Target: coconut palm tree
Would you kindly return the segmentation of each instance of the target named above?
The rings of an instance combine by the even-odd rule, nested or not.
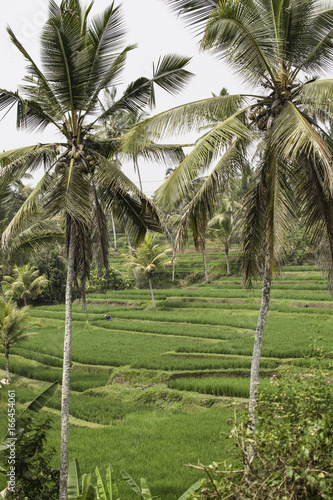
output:
[[[32,265],[28,264],[20,267],[14,266],[13,272],[13,276],[6,276],[3,278],[3,282],[8,289],[6,293],[6,297],[14,298],[16,300],[24,300],[24,306],[28,306],[28,301],[37,297],[41,292],[41,288],[49,282],[44,275],[40,275],[39,270]]]
[[[0,300],[0,340],[5,349],[6,365],[6,375],[8,380],[11,380],[9,368],[9,354],[10,348],[33,335],[37,333],[29,331],[33,328],[42,326],[37,322],[27,325],[27,321],[30,319],[28,312],[29,307],[19,308],[11,300],[6,303]]]
[[[68,261],[62,395],[62,434],[60,477],[60,500],[67,498],[69,401],[69,386],[71,347],[71,302],[74,273],[80,274],[83,279],[88,275],[92,237],[99,242],[100,253],[104,266],[108,263],[108,244],[106,219],[104,211],[112,207],[114,215],[120,218],[130,235],[133,242],[144,235],[148,227],[160,230],[159,216],[152,203],[118,168],[112,158],[112,152],[118,149],[118,142],[113,139],[100,139],[95,133],[96,126],[120,110],[136,111],[148,102],[154,103],[154,86],[158,85],[171,93],[179,92],[189,79],[190,73],[184,69],[190,59],[174,55],[163,56],[157,64],[152,78],[141,77],[129,85],[121,97],[106,110],[100,104],[100,97],[104,89],[114,87],[125,65],[127,53],[133,49],[133,45],[123,48],[125,32],[120,8],[112,2],[103,13],[90,20],[89,16],[93,2],[83,9],[79,0],[63,0],[58,7],[54,0],[50,0],[48,18],[41,36],[41,68],[33,59],[9,27],[8,32],[13,43],[28,62],[28,73],[19,92],[0,90],[0,110],[17,106],[17,127],[35,131],[51,126],[63,138],[53,144],[38,144],[0,154],[0,160],[5,166],[0,177],[4,183],[8,177],[22,175],[28,169],[33,170],[43,164],[46,172],[8,227],[4,236],[4,242],[8,241],[13,230],[18,227],[37,210],[37,201],[43,193],[44,210],[49,217],[62,213],[65,219]]]
[[[228,204],[228,200],[225,199],[217,214],[208,222],[207,226],[209,233],[215,237],[218,241],[219,245],[211,241],[209,242],[217,246],[221,245],[223,247],[226,259],[227,276],[231,276],[230,264],[229,259],[229,253],[231,241],[236,229],[237,225],[235,219],[234,212]],[[240,209],[240,204],[233,200],[233,206],[238,206]]]
[[[161,245],[156,242],[155,238],[148,234],[147,234],[143,242],[135,249],[132,248],[132,254],[126,255],[125,257],[128,263],[129,267],[133,268],[137,271],[143,272],[148,281],[154,308],[157,310],[157,308],[153,292],[152,281],[153,274],[171,265],[173,260],[170,256],[170,252],[172,255],[172,248],[167,245]]]
[[[165,0],[202,35],[201,48],[214,52],[240,74],[246,84],[252,87],[248,94],[217,96],[174,108],[149,119],[136,126],[124,139],[124,149],[128,148],[139,136],[153,138],[195,129],[216,118],[217,124],[202,137],[191,152],[158,191],[158,199],[166,202],[186,195],[187,187],[193,179],[215,161],[215,166],[183,214],[178,236],[179,245],[186,238],[188,225],[193,218],[205,227],[219,201],[217,194],[228,186],[229,179],[240,173],[245,151],[250,145],[257,149],[255,179],[245,201],[243,243],[243,269],[245,281],[249,285],[254,277],[263,276],[262,298],[255,338],[251,372],[250,410],[251,428],[256,429],[254,408],[259,380],[259,367],[264,328],[269,305],[272,273],[282,262],[288,243],[288,235],[294,221],[294,205],[298,206],[305,220],[307,232],[311,234],[314,247],[324,236],[328,243],[330,279],[333,271],[333,197],[332,141],[329,132],[329,123],[332,110],[333,78],[318,79],[333,63],[333,48],[332,41],[333,9],[320,0],[310,2],[271,0],[226,1],[212,0]]]

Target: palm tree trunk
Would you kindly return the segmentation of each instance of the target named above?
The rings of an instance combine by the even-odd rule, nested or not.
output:
[[[175,252],[173,249],[172,267],[172,282],[176,281],[175,280],[175,267],[176,263]]]
[[[227,243],[225,245],[226,266],[227,268],[227,275],[230,276],[231,276],[232,273],[231,273],[229,261],[229,247]]]
[[[0,284],[0,290],[2,298],[5,304],[7,303],[3,290],[1,282]]]
[[[156,306],[155,300],[154,297],[152,285],[151,279],[148,275],[148,280],[151,294],[153,305],[156,311],[157,310],[158,310]]]
[[[59,500],[67,500],[68,461],[68,444],[69,422],[69,399],[70,377],[71,355],[72,321],[72,285],[74,277],[74,252],[75,246],[73,225],[70,231],[70,238],[68,252],[68,260],[67,275],[66,292],[65,305],[66,309],[65,318],[65,331],[64,344],[63,367],[62,390],[61,421],[61,443],[60,466],[60,481]]]
[[[140,171],[138,164],[137,158],[135,156],[133,159],[134,166],[134,170],[137,172],[139,181],[140,190],[143,192],[143,188],[142,183]]]
[[[117,251],[117,239],[116,232],[115,223],[112,211],[110,211],[112,226],[113,232],[114,246],[114,250]]]
[[[262,348],[264,330],[270,301],[271,277],[271,272],[270,259],[269,255],[266,255],[265,262],[263,286],[262,287],[262,293],[261,306],[256,329],[254,346],[253,350],[250,381],[249,420],[248,428],[250,432],[256,432],[256,424],[255,405],[257,397],[257,393],[259,384],[259,374],[260,360]],[[249,463],[253,460],[254,452],[253,446],[251,444],[248,448],[247,456]]]
[[[6,366],[6,376],[9,382],[11,381],[10,373],[9,368],[9,350],[7,347],[5,350]]]
[[[207,268],[206,258],[205,245],[205,241],[202,237],[202,248],[203,260],[204,272],[205,280],[208,284],[209,282],[209,278]]]
[[[135,268],[132,268],[134,277],[137,284],[137,286],[140,290],[142,287],[142,285],[139,279],[138,278]],[[130,238],[127,232],[126,233],[127,239],[129,251],[129,253],[131,256],[133,255]]]

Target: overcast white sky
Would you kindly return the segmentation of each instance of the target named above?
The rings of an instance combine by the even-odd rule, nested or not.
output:
[[[222,87],[227,87],[230,93],[240,92],[242,87],[229,68],[207,53],[198,53],[198,41],[184,24],[162,0],[124,0],[120,2],[116,1],[116,6],[121,2],[128,32],[127,43],[137,43],[138,48],[130,53],[123,79],[126,85],[140,76],[151,76],[152,61],[157,62],[158,58],[168,53],[175,53],[193,57],[188,69],[196,75],[186,89],[176,97],[172,97],[164,92],[157,93],[157,107],[155,112],[170,108],[179,104],[193,101],[211,96],[211,92],[218,93]],[[16,91],[25,73],[25,63],[23,58],[10,41],[5,28],[9,24],[28,51],[38,61],[39,47],[38,41],[41,28],[46,18],[48,0],[14,0],[2,2],[1,8],[0,31],[1,53],[0,51],[1,68],[0,87]],[[48,142],[54,140],[47,128],[42,135],[27,134],[15,131],[15,113],[10,113],[0,123],[1,150],[7,150],[26,145],[41,142]],[[143,162],[140,166],[145,194],[152,194],[164,178],[165,167]],[[102,12],[111,2],[107,0],[95,0],[94,12]],[[129,164],[123,169],[133,181],[138,182],[132,168]]]

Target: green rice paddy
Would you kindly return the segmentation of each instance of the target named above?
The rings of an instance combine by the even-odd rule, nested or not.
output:
[[[254,335],[260,305],[261,287],[259,282],[249,291],[244,289],[238,276],[221,277],[209,284],[199,283],[185,288],[155,289],[158,311],[153,310],[148,289],[133,289],[88,295],[88,316],[79,304],[73,305],[73,331],[70,410],[71,416],[69,456],[78,458],[82,472],[93,472],[96,464],[103,474],[109,463],[115,469],[122,498],[135,499],[120,479],[120,470],[125,469],[136,479],[146,477],[153,493],[165,500],[174,500],[201,476],[199,472],[183,465],[190,463],[220,461],[228,458],[232,452],[229,441],[221,437],[221,432],[230,429],[227,423],[233,414],[233,400],[245,404],[249,389],[249,376]],[[286,369],[308,369],[312,362],[310,357],[314,350],[333,351],[332,328],[333,303],[325,281],[316,266],[287,266],[273,284],[270,309],[265,331],[261,364],[261,386],[265,386],[270,376]],[[64,305],[35,307],[30,313],[45,324],[40,333],[10,352],[10,366],[19,407],[32,400],[48,383],[56,381],[61,385],[64,324]],[[50,434],[50,441],[59,451],[60,395],[59,389],[45,410],[54,414],[54,428]],[[178,276],[200,269],[200,255],[188,253],[178,258]],[[215,267],[223,256],[215,251],[209,255]],[[122,257],[116,254],[114,267],[124,270]],[[0,420],[5,421],[5,397],[1,398]],[[329,356],[321,362],[326,369],[331,369],[333,364]],[[5,369],[5,357],[0,355],[0,370]],[[106,312],[112,315],[111,322],[104,319]]]

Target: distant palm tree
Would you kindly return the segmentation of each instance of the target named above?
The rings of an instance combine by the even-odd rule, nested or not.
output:
[[[30,264],[28,264],[21,267],[14,266],[13,272],[13,276],[6,276],[3,278],[3,282],[9,290],[5,293],[6,297],[14,298],[16,300],[23,300],[25,306],[27,306],[29,301],[37,297],[41,292],[42,287],[48,284],[48,281],[44,275],[40,275],[39,270]]]
[[[30,318],[28,311],[29,307],[19,308],[11,300],[6,303],[0,300],[0,340],[5,349],[6,365],[6,375],[8,380],[11,380],[9,368],[9,352],[12,347],[25,340],[37,332],[28,332],[33,328],[41,326],[41,324],[36,322],[26,325]]]
[[[166,54],[157,64],[152,78],[139,78],[128,86],[122,96],[108,109],[103,109],[99,101],[105,88],[112,88],[118,80],[126,61],[127,54],[133,49],[133,45],[124,48],[125,32],[120,8],[112,2],[101,15],[96,16],[90,23],[89,15],[94,2],[83,8],[79,0],[62,0],[59,5],[50,0],[47,21],[41,35],[41,67],[39,67],[9,27],[8,32],[13,43],[28,62],[28,73],[19,93],[0,89],[0,110],[17,106],[17,127],[33,130],[42,130],[51,125],[59,134],[60,140],[51,144],[41,144],[17,149],[0,154],[0,160],[5,166],[2,172],[2,179],[19,175],[43,165],[46,172],[9,225],[3,237],[6,242],[14,231],[38,210],[37,201],[43,195],[44,209],[48,217],[61,213],[65,219],[68,263],[67,272],[66,309],[62,394],[62,426],[60,478],[60,500],[67,500],[69,405],[69,389],[71,358],[72,318],[72,285],[75,273],[84,281],[89,274],[91,255],[92,239],[98,243],[100,257],[104,266],[108,266],[108,237],[105,211],[112,207],[114,216],[120,219],[129,233],[132,241],[142,238],[148,228],[160,230],[161,226],[158,214],[152,202],[117,168],[112,153],[118,150],[119,144],[116,139],[100,139],[96,133],[96,126],[120,110],[139,111],[144,104],[154,101],[154,86],[158,85],[171,93],[181,91],[191,75],[185,68],[190,58]]]
[[[157,310],[156,304],[153,292],[152,281],[153,274],[171,265],[172,265],[172,258],[170,258],[170,254],[172,254],[172,248],[167,245],[161,245],[157,243],[155,238],[147,234],[144,240],[136,249],[132,249],[132,255],[127,255],[125,256],[129,266],[137,271],[141,272],[146,276],[148,281],[154,308]]]
[[[246,84],[258,88],[257,92],[245,94],[219,96],[179,106],[142,122],[133,129],[124,140],[125,151],[139,137],[159,138],[166,133],[174,134],[194,129],[211,122],[215,116],[217,124],[200,139],[193,150],[159,189],[158,200],[168,202],[186,195],[188,184],[215,161],[215,167],[184,213],[178,236],[179,245],[186,235],[188,224],[195,218],[203,227],[214,214],[214,210],[219,201],[218,193],[227,187],[230,178],[241,173],[245,151],[250,145],[258,150],[255,178],[246,200],[243,215],[243,269],[245,281],[250,285],[253,277],[263,276],[262,300],[256,331],[251,372],[249,412],[252,430],[256,427],[254,408],[259,381],[259,368],[263,336],[269,306],[272,272],[282,263],[288,244],[288,238],[295,219],[295,204],[299,207],[308,233],[312,235],[312,243],[315,248],[323,237],[327,240],[329,251],[329,278],[333,276],[333,160],[330,128],[333,100],[333,79],[318,79],[333,63],[332,27],[333,13],[330,5],[318,0],[307,2],[300,0],[273,0],[269,2],[257,0],[238,1],[202,0],[164,0],[202,33],[201,48],[213,51],[230,64],[240,75]]]

